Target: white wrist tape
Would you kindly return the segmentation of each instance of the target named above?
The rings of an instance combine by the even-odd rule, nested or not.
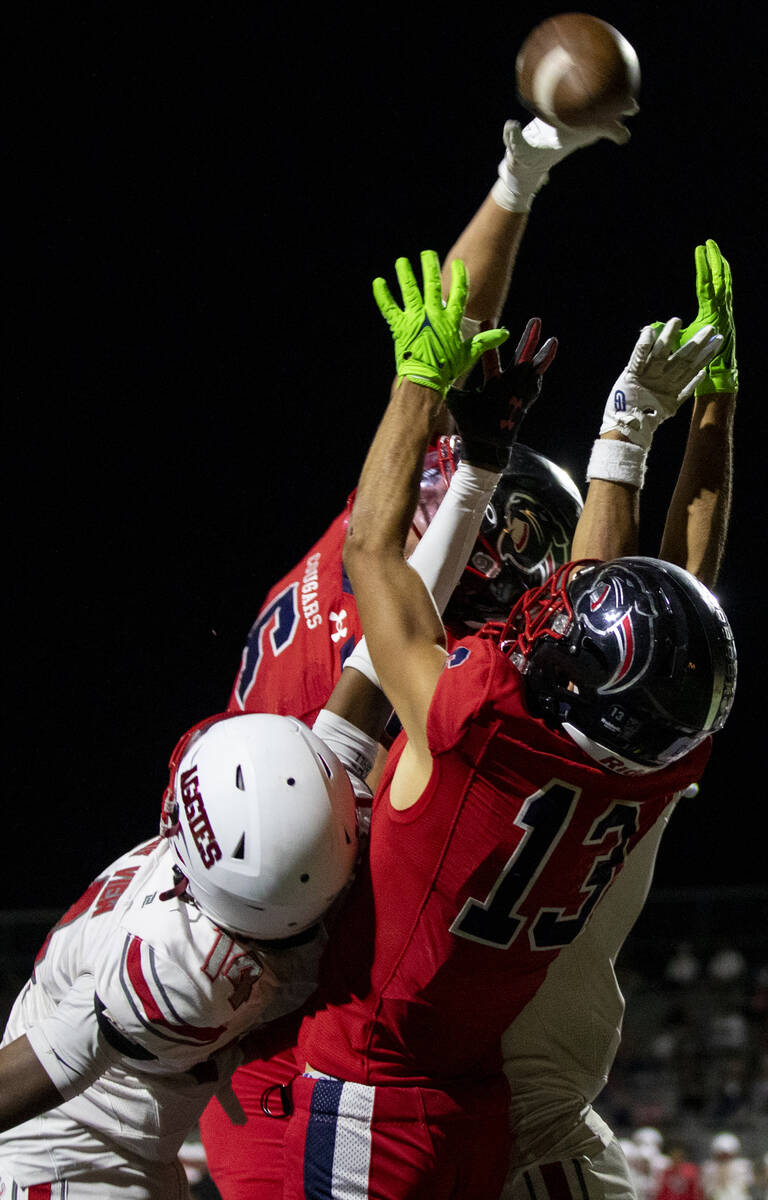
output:
[[[510,212],[529,213],[534,196],[539,189],[548,179],[548,175],[544,174],[539,185],[531,191],[522,191],[519,182],[511,175],[504,161],[499,166],[499,177],[494,184],[491,190],[492,197],[497,206]]]
[[[346,719],[331,712],[326,709],[322,709],[314,722],[313,731],[336,755],[349,774],[360,780],[364,780],[371,770],[378,750],[378,743],[371,737]]]
[[[623,483],[641,490],[644,482],[647,457],[647,450],[633,443],[600,438],[594,442],[587,470],[587,481],[595,478],[613,482]]]
[[[500,473],[473,466],[462,461],[455,472],[445,496],[424,535],[409,559],[409,563],[417,572],[433,596],[438,612],[442,614],[463,572],[476,539],[488,504],[500,479]]]

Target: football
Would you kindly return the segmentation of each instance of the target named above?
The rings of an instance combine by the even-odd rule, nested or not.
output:
[[[633,111],[640,85],[640,69],[637,54],[627,39],[614,27],[601,19],[584,13],[565,13],[549,18],[534,28],[524,41],[516,59],[516,83],[519,100],[529,111],[551,124],[577,128],[603,125]]]

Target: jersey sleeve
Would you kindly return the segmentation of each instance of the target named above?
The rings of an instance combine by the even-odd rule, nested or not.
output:
[[[51,1080],[65,1101],[81,1093],[113,1064],[119,1061],[121,1055],[104,1037],[97,1015],[94,998],[94,977],[89,974],[78,977],[69,992],[59,1003],[54,1013],[39,1023],[28,1028],[25,1033],[33,1051]]]
[[[158,950],[139,936],[127,932],[121,945],[113,947],[108,960],[96,970],[96,1005],[106,1036],[137,1066],[151,1062],[171,1071],[188,1071],[239,1032],[239,1026],[230,1031],[235,1011],[228,1002],[229,986],[225,987],[205,973],[196,961],[185,962],[183,952],[173,956]]]
[[[495,664],[493,647],[488,641],[473,637],[455,644],[447,659],[433,696],[428,716],[427,731],[430,752],[434,755],[454,749],[469,726],[478,716],[486,704]]]

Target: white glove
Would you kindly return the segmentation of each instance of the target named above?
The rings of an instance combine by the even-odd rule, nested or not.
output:
[[[548,172],[552,167],[575,150],[606,138],[618,144],[624,144],[630,137],[630,131],[618,120],[604,126],[579,129],[556,127],[536,117],[522,129],[518,121],[508,120],[504,126],[503,139],[506,151],[498,169],[499,178],[492,189],[494,199],[498,205],[510,211],[527,212],[535,195],[548,179]],[[637,105],[626,116],[637,110]]]
[[[627,365],[614,384],[606,404],[600,434],[616,429],[635,444],[648,451],[655,430],[663,421],[674,415],[684,400],[690,396],[705,373],[706,365],[720,349],[723,339],[711,325],[705,325],[684,345],[678,348],[681,320],[673,317],[659,331],[650,325],[643,328]]]

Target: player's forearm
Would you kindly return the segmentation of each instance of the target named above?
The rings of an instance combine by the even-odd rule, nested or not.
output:
[[[26,1036],[22,1036],[0,1049],[0,1132],[4,1132],[61,1104],[62,1097],[52,1082],[32,1049]]]
[[[360,478],[348,527],[344,550],[344,562],[354,586],[354,573],[362,569],[357,564],[363,559],[402,558],[407,535],[416,505],[423,461],[434,420],[442,406],[442,398],[439,392],[404,380],[393,385],[390,402],[366,458]]]
[[[378,741],[381,736],[392,711],[392,707],[385,695],[366,675],[361,672],[356,659],[351,666],[345,665],[340,677],[325,705],[325,710],[350,722],[364,733]]]
[[[583,509],[574,534],[572,556],[574,560],[592,558],[606,560],[637,553],[639,526],[639,488],[627,483],[593,477],[590,481]],[[599,440],[626,442],[624,438],[615,433],[607,433]]]
[[[442,402],[440,393],[404,380],[399,388],[394,386],[390,403],[372,444],[361,475],[345,541],[344,562],[353,587],[372,663],[384,691],[411,737],[421,731],[421,714],[426,712],[445,653],[440,648],[445,634],[434,603],[420,578],[404,559],[404,544],[415,506],[423,460],[433,417]]]
[[[450,283],[450,263],[455,258],[460,258],[466,263],[471,287],[465,315],[477,321],[488,321],[494,325],[498,324],[509,291],[511,279],[519,247],[528,219],[528,213],[510,212],[500,207],[489,195],[451,249],[443,265],[443,288],[446,293]]]
[[[686,568],[710,588],[716,583],[725,547],[731,502],[733,446],[732,435],[736,394],[716,394],[696,398],[682,466],[670,505],[659,552],[661,558]]]

